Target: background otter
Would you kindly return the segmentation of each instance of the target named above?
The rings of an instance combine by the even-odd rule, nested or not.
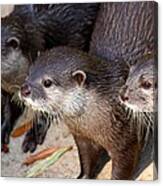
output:
[[[31,65],[38,54],[38,52],[53,47],[51,46],[66,45],[79,48],[83,50],[87,51],[89,47],[89,42],[94,23],[99,6],[99,4],[94,3],[88,4],[67,4],[47,5],[49,4],[41,5],[17,5],[14,10],[8,17],[2,18],[1,31],[2,39],[1,43],[2,67],[2,87],[6,92],[10,93],[6,99],[11,99],[12,95],[11,93],[15,92],[15,88],[17,89],[21,84],[24,80],[27,74],[29,66]],[[29,150],[32,151],[36,148],[37,140],[34,140],[35,138],[37,130],[32,130],[28,134],[25,140],[23,145],[23,149],[25,152]],[[15,124],[7,122],[9,124],[5,128],[10,129],[2,131],[8,136],[14,125]],[[40,118],[39,122],[40,128],[44,127],[46,118]],[[40,137],[40,138],[44,139],[46,133],[45,129]],[[9,106],[9,103],[7,108],[13,108],[11,101]],[[9,115],[6,115],[6,120],[10,121]],[[2,126],[6,125],[6,122],[2,121]],[[12,116],[13,111],[9,112]],[[2,137],[6,135],[3,133]],[[17,118],[13,119],[17,121]],[[45,127],[46,129],[49,127]]]
[[[121,3],[115,2],[111,3],[105,3],[101,5],[96,22],[94,31],[92,35],[92,39],[90,49],[90,54],[94,55],[106,60],[111,61],[124,61],[124,65],[126,63],[130,65],[136,64],[144,56],[157,54],[157,2],[123,2]],[[140,157],[139,163],[134,173],[133,178],[136,178],[144,169],[154,158],[158,154],[153,154],[153,145],[155,141],[153,134],[149,134],[148,139],[147,145],[142,150]],[[158,130],[154,130],[155,133]]]
[[[158,122],[157,117],[157,113],[158,91],[158,86],[157,79],[158,75],[157,70],[157,58],[154,56],[148,56],[144,58],[146,59],[141,60],[140,61],[130,68],[130,72],[128,76],[127,80],[125,84],[121,89],[120,94],[120,99],[125,106],[130,110],[132,110],[129,112],[133,112],[135,118],[139,117],[139,121],[141,117],[142,114],[143,116],[142,120],[148,117],[150,121],[146,121],[144,126],[144,122],[142,121],[142,123],[137,124],[141,126],[137,129],[138,131],[139,136],[140,134],[140,130],[144,130],[145,127],[146,134],[144,135],[148,135],[151,136],[149,137],[154,139],[153,142],[153,146],[151,150],[149,151],[153,151],[153,155],[152,159],[154,160],[156,167],[156,172],[154,169],[155,177],[157,177],[158,165],[158,133],[157,124]],[[148,133],[151,132],[148,130],[153,130],[152,134]]]

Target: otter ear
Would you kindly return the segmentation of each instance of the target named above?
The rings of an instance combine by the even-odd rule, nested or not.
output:
[[[81,70],[78,70],[74,72],[73,71],[72,76],[78,84],[79,86],[83,86],[85,82],[86,78],[86,76],[85,72]]]
[[[11,37],[7,40],[7,44],[10,48],[11,47],[15,49],[19,47],[20,43],[19,39],[15,37]]]

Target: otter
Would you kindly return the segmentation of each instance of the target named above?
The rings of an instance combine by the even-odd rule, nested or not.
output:
[[[117,101],[118,100],[119,88],[124,84],[127,77],[128,67],[122,60],[115,63],[99,60],[84,53],[71,48],[61,47],[57,47],[43,54],[42,56],[38,57],[33,67],[30,69],[29,74],[19,93],[20,99],[29,107],[36,111],[48,113],[53,116],[54,120],[57,122],[63,121],[68,127],[74,137],[78,147],[82,168],[88,171],[84,178],[92,177],[91,176],[94,166],[94,162],[96,162],[101,150],[105,149],[112,159],[113,163],[112,170],[112,179],[132,179],[132,174],[137,163],[138,159],[138,153],[140,148],[137,139],[136,133],[130,130],[130,124],[124,119],[118,117],[119,113],[125,117],[125,113],[123,109]]]
[[[115,2],[111,3],[105,3],[100,6],[100,8],[92,36],[92,39],[89,53],[98,57],[105,60],[112,61],[124,61],[124,66],[126,63],[130,66],[136,64],[143,56],[157,54],[157,16],[158,4],[155,2],[123,2],[121,3]],[[153,144],[158,141],[154,137],[157,132],[157,125],[155,130],[154,128],[154,133],[150,131],[148,138],[145,140],[144,145],[139,156],[139,164],[135,170],[133,176],[135,178],[151,163],[157,154],[153,154]],[[130,126],[132,126],[133,121],[132,120]],[[119,116],[121,118],[123,117]]]
[[[158,57],[149,55],[150,56],[143,57],[145,58],[139,60],[139,62],[132,66],[131,66],[129,74],[126,82],[124,86],[121,88],[119,97],[121,102],[125,105],[126,108],[130,110],[130,112],[133,112],[135,118],[142,118],[142,121],[145,117],[146,121],[144,126],[144,122],[140,123],[140,122],[137,124],[141,126],[139,127],[138,128],[138,133],[140,136],[140,130],[144,130],[145,129],[146,134],[144,135],[148,136],[149,135],[151,139],[155,139],[152,142],[152,147],[150,151],[154,152],[153,153],[151,158],[153,159],[156,167],[155,177],[157,177],[158,167],[158,134],[157,123],[158,123],[157,116],[158,110],[157,112],[158,94],[158,83],[157,62],[157,58]],[[151,128],[152,132],[153,130],[152,134],[149,133]],[[147,144],[150,146],[151,142]],[[143,115],[143,118],[140,116]]]
[[[94,24],[99,7],[99,3],[87,3],[85,4],[55,4],[33,5],[16,5],[13,12],[9,15],[1,19],[1,33],[2,39],[1,43],[1,47],[2,75],[2,89],[7,92],[12,96],[20,86],[24,80],[27,74],[29,67],[40,53],[41,52],[50,48],[54,46],[65,45],[78,48],[87,52],[89,48],[89,43]],[[26,138],[23,144],[23,151],[29,151],[27,150],[33,151],[34,148],[30,149],[31,146],[37,146],[37,140],[34,141],[30,139],[35,139],[36,134],[36,130],[31,129]],[[40,128],[44,127],[46,118],[40,118],[39,122]],[[11,123],[9,127],[11,131],[15,124]],[[43,133],[43,130],[41,139],[47,133],[45,129]],[[9,136],[8,132],[6,130],[6,136]],[[45,127],[46,129],[49,127]]]

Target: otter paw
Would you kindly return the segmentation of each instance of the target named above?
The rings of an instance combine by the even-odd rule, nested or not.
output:
[[[37,144],[42,145],[44,141],[46,136],[47,130],[45,126],[45,123],[44,125],[40,124],[37,124],[36,128],[37,127],[35,130],[35,137]]]
[[[77,178],[78,179],[90,179],[90,177],[88,175],[84,174],[81,172]]]
[[[24,153],[27,153],[28,151],[32,153],[36,150],[37,146],[36,140],[35,137],[35,133],[34,135],[33,130],[29,130],[31,131],[28,131],[26,135],[22,145],[22,149]]]

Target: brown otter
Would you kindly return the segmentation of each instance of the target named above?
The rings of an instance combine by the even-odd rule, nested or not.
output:
[[[143,56],[150,54],[157,54],[157,6],[158,6],[156,2],[121,2],[123,3],[115,2],[112,3],[105,3],[101,5],[96,22],[94,31],[92,35],[92,40],[90,48],[90,54],[94,55],[106,60],[110,61],[121,60],[130,65],[137,63]],[[139,164],[137,167],[133,176],[135,178],[143,171],[145,167],[149,165],[154,158],[153,151],[153,145],[155,141],[153,134],[150,133],[147,140],[147,145],[142,150],[140,157]],[[154,134],[155,132],[158,130],[154,130]]]
[[[142,120],[141,124],[139,121],[137,129],[138,131],[138,135],[141,135],[140,138],[142,138],[141,130],[145,130],[145,137],[149,135],[151,139],[153,139],[152,142],[152,146],[151,150],[147,150],[148,153],[152,151],[152,155],[151,159],[153,159],[155,163],[156,169],[157,172],[158,170],[158,141],[157,122],[158,124],[157,117],[157,105],[158,99],[157,70],[157,58],[154,56],[149,58],[148,56],[142,59],[137,63],[133,66],[131,66],[129,75],[125,84],[121,89],[120,92],[120,101],[124,104],[127,109],[129,109],[129,113],[133,113],[135,120],[141,121]],[[150,147],[151,143],[147,142],[146,142]],[[153,132],[149,134],[150,130],[150,128]],[[157,177],[157,173],[155,171],[155,177]]]
[[[29,66],[33,63],[39,52],[50,48],[54,46],[65,45],[82,49],[83,50],[88,51],[89,47],[89,43],[96,15],[98,11],[99,5],[98,3],[88,3],[84,4],[55,4],[33,5],[16,5],[13,12],[6,17],[2,18],[1,25],[1,48],[2,76],[2,87],[4,91],[9,93],[7,99],[11,99],[12,96],[19,87],[24,80],[28,71]],[[28,133],[26,138],[23,144],[23,151],[25,152],[29,150],[32,151],[36,148],[38,141],[43,141],[46,131],[42,130],[45,124],[46,118],[41,118],[37,120],[39,120],[39,126],[34,125],[37,129],[37,130],[32,130]],[[3,126],[8,123],[8,127],[4,127],[11,129],[6,131],[6,136],[8,136],[14,125],[13,123],[5,122],[3,119],[1,122]],[[12,115],[12,110],[13,106],[10,100],[8,107],[11,111],[10,110],[10,115]],[[38,129],[41,128],[42,132],[42,136],[38,135]],[[8,121],[10,121],[9,114],[7,118],[3,118]],[[35,140],[36,136],[42,140]],[[13,103],[15,110],[18,110],[15,105]],[[18,119],[19,118],[15,118],[14,121]],[[3,133],[2,136],[5,136]],[[48,127],[44,127],[47,129]]]
[[[128,67],[124,65],[124,62],[119,61],[116,63],[98,60],[76,50],[69,48],[59,47],[52,50],[37,58],[35,65],[30,69],[29,76],[21,88],[20,97],[26,105],[37,111],[46,112],[54,116],[56,121],[64,121],[69,128],[74,137],[78,147],[79,148],[80,158],[83,168],[88,171],[86,177],[91,177],[91,172],[96,161],[99,155],[100,150],[104,148],[111,157],[113,162],[112,175],[112,179],[132,179],[132,174],[137,163],[139,148],[137,141],[137,137],[135,132],[130,130],[130,124],[126,120],[125,113],[117,101],[117,97],[119,92],[119,88],[125,83],[126,75],[128,71]],[[119,119],[119,113],[124,116]]]

